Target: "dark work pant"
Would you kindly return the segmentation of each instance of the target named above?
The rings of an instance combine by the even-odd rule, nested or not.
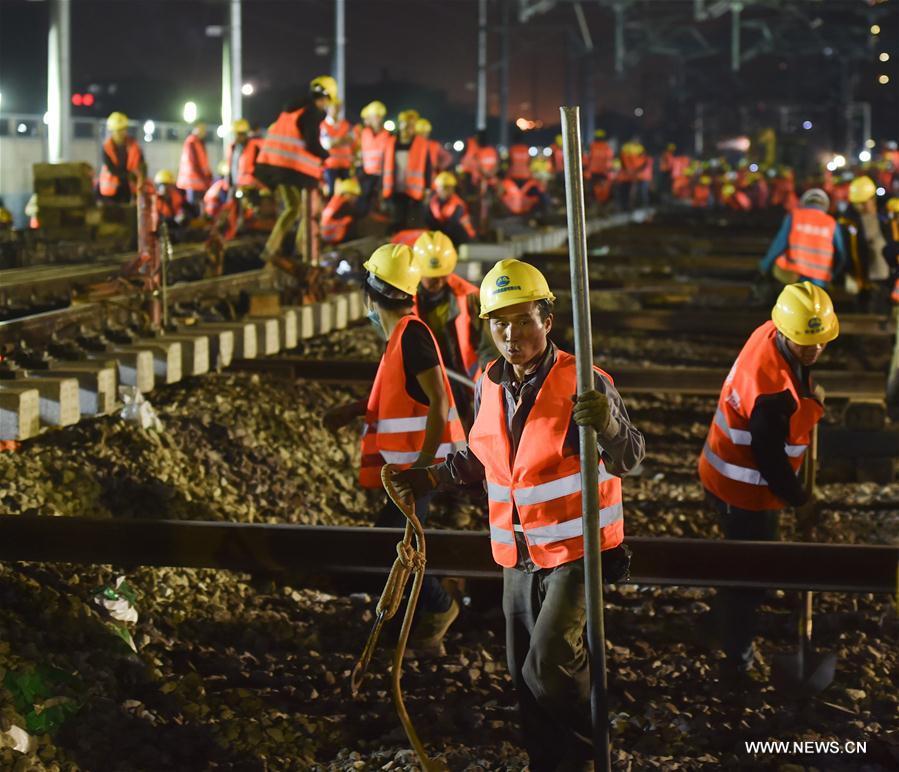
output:
[[[402,193],[395,193],[390,197],[392,220],[392,227],[395,231],[425,227],[423,203]]]
[[[715,602],[716,614],[722,625],[722,643],[724,652],[729,662],[740,667],[746,667],[751,663],[753,652],[753,640],[757,631],[758,608],[764,599],[765,590],[740,588],[718,588]],[[779,527],[779,510],[750,511],[732,507],[710,495],[707,498],[717,513],[725,538],[732,540],[776,541],[778,537]]]
[[[586,610],[583,559],[533,573],[506,568],[503,572],[503,607],[506,623],[507,664],[518,694],[524,740],[532,772],[546,772],[557,769],[563,760],[573,766],[592,758],[593,750],[590,711],[590,684],[588,654],[585,640]]]
[[[324,175],[325,183],[328,189],[328,195],[333,197],[335,189],[336,181],[346,179],[350,176],[350,170],[345,168],[326,168],[324,171]]]
[[[418,606],[419,610],[434,613],[446,611],[451,607],[452,600],[437,578],[426,573],[422,586]],[[405,516],[388,496],[387,501],[380,511],[375,523],[375,527],[395,527],[404,528],[407,521]],[[416,502],[416,515],[425,526],[431,497],[429,494]],[[412,576],[406,588],[411,588]]]
[[[370,175],[363,172],[359,175],[361,192],[360,200],[357,206],[360,218],[367,215],[374,205],[377,197],[380,195],[381,183],[381,175]]]

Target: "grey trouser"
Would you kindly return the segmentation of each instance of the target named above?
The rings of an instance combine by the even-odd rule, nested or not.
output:
[[[586,612],[583,559],[533,573],[506,568],[503,572],[503,609],[506,621],[507,665],[518,693],[525,747],[529,754],[531,772],[542,772],[566,768],[592,758],[589,663],[585,638]]]

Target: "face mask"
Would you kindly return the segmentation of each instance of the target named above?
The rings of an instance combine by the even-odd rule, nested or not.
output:
[[[385,332],[378,313],[376,309],[370,309],[367,313],[367,317],[372,326],[376,329],[382,338],[386,339]]]

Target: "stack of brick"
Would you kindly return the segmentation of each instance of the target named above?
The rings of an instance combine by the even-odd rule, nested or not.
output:
[[[53,241],[85,241],[94,238],[94,228],[100,221],[100,212],[94,200],[92,167],[85,163],[71,163],[49,164],[40,163],[33,165],[34,189],[37,199],[39,227],[39,239]]]

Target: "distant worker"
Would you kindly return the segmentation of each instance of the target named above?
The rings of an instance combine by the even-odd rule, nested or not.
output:
[[[457,180],[451,172],[445,171],[437,175],[435,179],[435,193],[430,200],[426,217],[426,223],[429,228],[443,232],[457,246],[473,239],[476,235],[470,219],[467,205],[461,197],[456,194]]]
[[[120,112],[114,112],[109,115],[106,124],[109,135],[103,144],[103,163],[99,174],[98,189],[101,198],[108,201],[123,203],[131,203],[134,194],[146,176],[147,170],[142,152],[137,142],[127,133],[128,117]]]
[[[640,206],[647,206],[649,201],[649,183],[652,178],[652,161],[638,137],[635,137],[630,141],[623,144],[619,153],[621,168],[618,178],[617,189],[620,207],[625,210]]]
[[[331,100],[337,98],[337,84],[331,76],[321,76],[311,80],[306,98],[287,104],[267,133],[257,160],[255,175],[262,183],[276,191],[284,209],[274,225],[261,256],[265,262],[285,265],[281,252],[284,238],[295,222],[300,221],[295,238],[296,255],[301,259],[308,259],[307,233],[303,225],[307,216],[311,215],[314,202],[308,203],[304,212],[304,196],[314,196],[322,179],[324,159],[329,155],[320,145],[320,125],[325,116],[325,111]]]
[[[413,251],[421,270],[422,277],[415,300],[415,312],[428,324],[439,346],[446,369],[475,381],[480,377],[482,366],[496,358],[496,352],[486,324],[480,318],[479,291],[477,287],[454,273],[458,258],[456,250],[448,237],[437,230],[423,233],[416,241]],[[461,421],[467,432],[473,420],[473,390],[455,379],[451,379],[450,384]]]
[[[413,304],[421,276],[418,262],[408,246],[387,244],[378,248],[363,265],[367,273],[364,285],[369,319],[387,341],[369,398],[333,408],[324,415],[324,426],[333,432],[358,417],[364,416],[366,428],[362,440],[360,482],[363,488],[382,489],[381,470],[385,464],[396,464],[402,469],[428,467],[465,446],[464,435],[438,345],[426,324],[413,314]],[[420,612],[408,646],[411,654],[442,654],[445,634],[459,613],[459,605],[432,574],[426,574],[419,600]],[[403,527],[406,519],[389,497],[374,523],[380,527]],[[415,500],[416,515],[426,524],[429,495]]]
[[[886,258],[887,239],[884,232],[884,226],[877,210],[876,185],[870,177],[863,175],[852,180],[849,189],[849,207],[837,218],[848,246],[849,262],[846,284],[847,290],[858,295],[857,303],[864,311],[881,312],[885,310],[890,287],[891,266]]]
[[[605,130],[597,129],[594,133],[594,138],[590,145],[588,155],[587,174],[589,178],[594,200],[601,204],[606,202],[610,199],[611,191],[611,180],[613,176],[613,170],[614,152],[611,145],[607,140]]]
[[[808,281],[784,287],[772,311],[772,319],[756,329],[741,350],[724,384],[699,463],[699,475],[726,539],[766,541],[777,540],[779,513],[786,506],[796,507],[799,520],[810,523],[817,508],[812,491],[805,490],[798,474],[815,427],[824,414],[823,393],[812,381],[810,371],[828,344],[838,336],[839,324],[830,298],[824,290]],[[716,601],[724,629],[725,677],[740,677],[753,667],[757,608],[764,596],[764,590],[719,588]]]
[[[826,289],[837,276],[841,275],[845,267],[846,251],[842,235],[833,217],[829,214],[830,200],[826,193],[818,188],[812,188],[802,195],[798,207],[785,216],[780,229],[759,267],[761,273],[767,275],[772,272],[775,278],[784,285],[806,280]]]
[[[233,122],[232,126],[233,140],[227,147],[225,161],[227,165],[229,182],[232,188],[259,188],[259,182],[255,177],[255,168],[262,145],[262,139],[251,135],[249,122],[244,119],[238,119]]]
[[[785,166],[781,166],[776,171],[771,184],[771,193],[769,201],[769,205],[773,207],[780,207],[789,212],[793,210],[797,205],[797,198],[795,190],[795,176],[793,170]]]
[[[345,179],[351,176],[354,158],[354,148],[355,140],[349,120],[340,117],[342,104],[339,100],[335,99],[328,106],[326,118],[321,125],[321,146],[330,153],[324,163],[324,178],[327,195],[332,195],[335,190],[335,184],[338,179]]]
[[[429,120],[421,117],[416,121],[414,130],[416,135],[423,137],[428,144],[429,153],[432,167],[435,174],[440,171],[446,170],[452,166],[452,156],[443,146],[439,141],[430,139],[432,131],[432,125]]]
[[[227,162],[223,160],[218,164],[217,169],[218,175],[203,196],[203,213],[208,217],[212,219],[216,218],[228,202],[230,197],[230,188],[228,175],[229,169]]]
[[[361,162],[360,184],[362,191],[362,209],[365,214],[374,206],[380,196],[385,148],[391,135],[384,127],[384,121],[387,111],[386,105],[379,101],[373,101],[364,107],[360,114],[364,125],[358,129],[357,144],[360,150]]]
[[[522,131],[518,130],[516,140],[509,148],[508,167],[507,169],[506,178],[516,182],[521,187],[526,182],[531,179],[530,164],[531,157],[528,145],[524,144]]]
[[[321,237],[324,242],[330,244],[338,244],[355,236],[354,224],[360,217],[360,210],[361,186],[356,178],[352,177],[347,179],[337,180],[335,192],[323,209],[321,225]]]
[[[205,193],[213,183],[213,177],[205,144],[207,132],[206,124],[197,121],[183,144],[179,165],[177,179],[177,186],[185,193],[187,201],[194,209],[199,207]]]
[[[589,657],[584,638],[586,622],[579,442],[579,426],[592,426],[597,433],[601,454],[598,486],[600,547],[603,553],[603,579],[616,582],[627,573],[629,558],[625,545],[621,476],[636,467],[644,456],[644,438],[631,422],[610,375],[594,367],[593,388],[578,395],[575,357],[557,348],[548,338],[553,326],[553,296],[543,275],[535,267],[511,258],[498,262],[486,275],[480,287],[480,317],[486,320],[500,355],[478,381],[475,398],[476,414],[467,447],[440,464],[398,472],[393,478],[400,493],[423,498],[437,486],[485,485],[488,492],[490,539],[494,561],[502,567],[507,667],[517,691],[525,745],[532,770],[592,770]]]
[[[186,216],[184,205],[185,201],[183,193],[176,187],[176,178],[172,171],[167,169],[163,169],[156,173],[154,180],[157,196],[157,207],[160,217],[166,221],[170,228],[181,225]]]
[[[424,223],[424,203],[432,181],[432,168],[427,140],[415,134],[415,124],[419,117],[415,110],[403,110],[398,117],[397,134],[389,136],[385,144],[382,185],[382,197],[390,204],[394,231],[421,227]]]
[[[895,337],[894,348],[889,370],[887,385],[887,403],[893,420],[899,417],[899,197],[891,197],[885,205],[886,215],[887,244],[884,250],[884,254],[892,270],[892,287],[891,296],[893,320],[897,330]]]

